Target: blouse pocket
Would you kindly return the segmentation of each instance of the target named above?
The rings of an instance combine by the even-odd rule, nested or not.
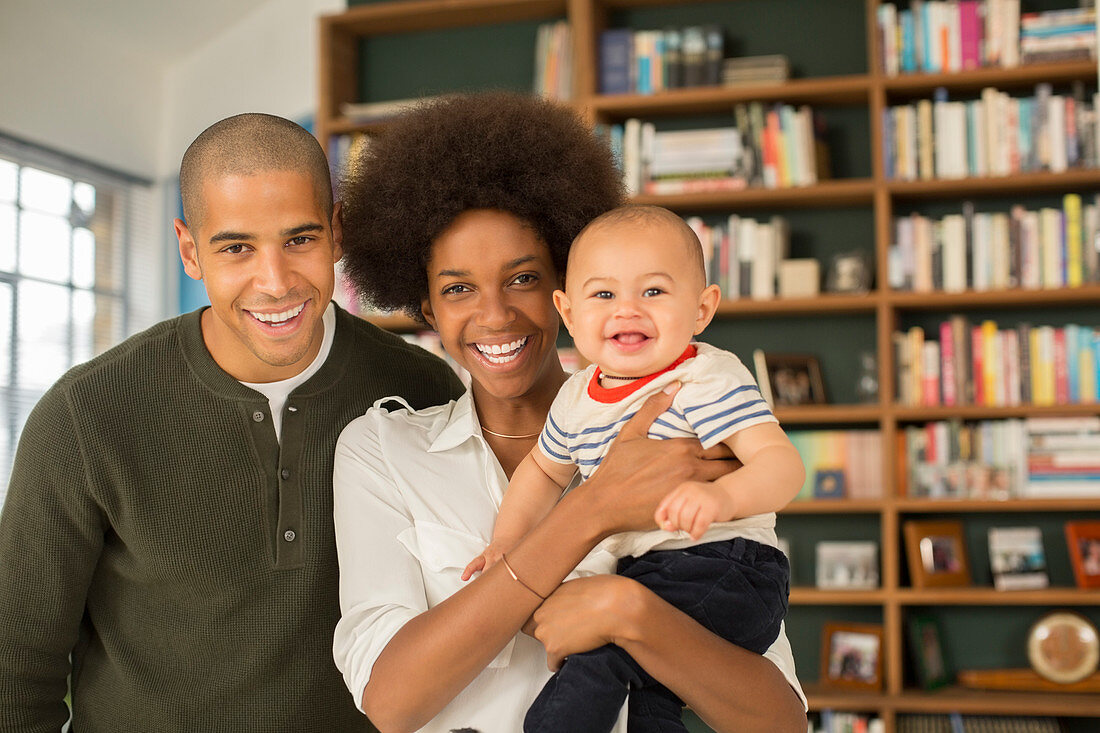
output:
[[[420,562],[429,607],[433,607],[452,595],[467,584],[461,580],[461,572],[469,562],[483,551],[487,542],[481,537],[432,522],[415,520],[413,526],[399,533],[397,540]],[[488,666],[492,668],[508,666],[515,642],[513,637]]]

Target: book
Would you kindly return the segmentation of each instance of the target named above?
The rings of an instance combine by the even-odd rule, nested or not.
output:
[[[603,31],[599,37],[599,59],[598,68],[599,88],[600,94],[622,94],[632,91],[631,72],[633,61],[633,35],[631,30],[626,28],[614,28]]]

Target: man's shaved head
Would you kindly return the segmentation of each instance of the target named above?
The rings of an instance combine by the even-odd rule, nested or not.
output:
[[[626,204],[606,212],[591,221],[574,240],[574,251],[587,232],[607,227],[613,227],[624,223],[643,225],[665,224],[676,236],[676,240],[683,249],[684,255],[694,261],[701,288],[706,286],[705,264],[701,244],[695,232],[680,216],[663,207],[639,204]]]
[[[205,181],[230,175],[253,175],[267,171],[296,171],[313,178],[318,201],[330,219],[333,208],[332,190],[327,159],[318,141],[302,127],[281,117],[259,113],[246,113],[227,118],[210,126],[193,141],[183,156],[180,171],[180,188],[185,219],[189,227],[196,228],[203,214],[202,188]]]

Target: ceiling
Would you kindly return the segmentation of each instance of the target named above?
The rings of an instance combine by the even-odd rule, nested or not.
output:
[[[156,65],[169,64],[218,35],[253,11],[272,0],[48,0],[50,10],[57,16],[93,33],[103,41],[129,50]]]

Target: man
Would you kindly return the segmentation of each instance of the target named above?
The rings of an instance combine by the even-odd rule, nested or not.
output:
[[[323,150],[307,132],[282,118],[253,114],[225,119],[200,134],[184,156],[180,174],[185,221],[174,221],[185,271],[203,281],[212,306],[159,324],[65,375],[38,403],[23,432],[0,525],[0,731],[58,731],[69,714],[64,701],[70,671],[73,731],[373,731],[355,707],[331,659],[332,632],[339,616],[331,489],[334,444],[344,426],[382,396],[401,394],[416,408],[444,402],[462,391],[452,371],[432,356],[342,311],[330,302],[342,238],[339,204],[334,205]]]

